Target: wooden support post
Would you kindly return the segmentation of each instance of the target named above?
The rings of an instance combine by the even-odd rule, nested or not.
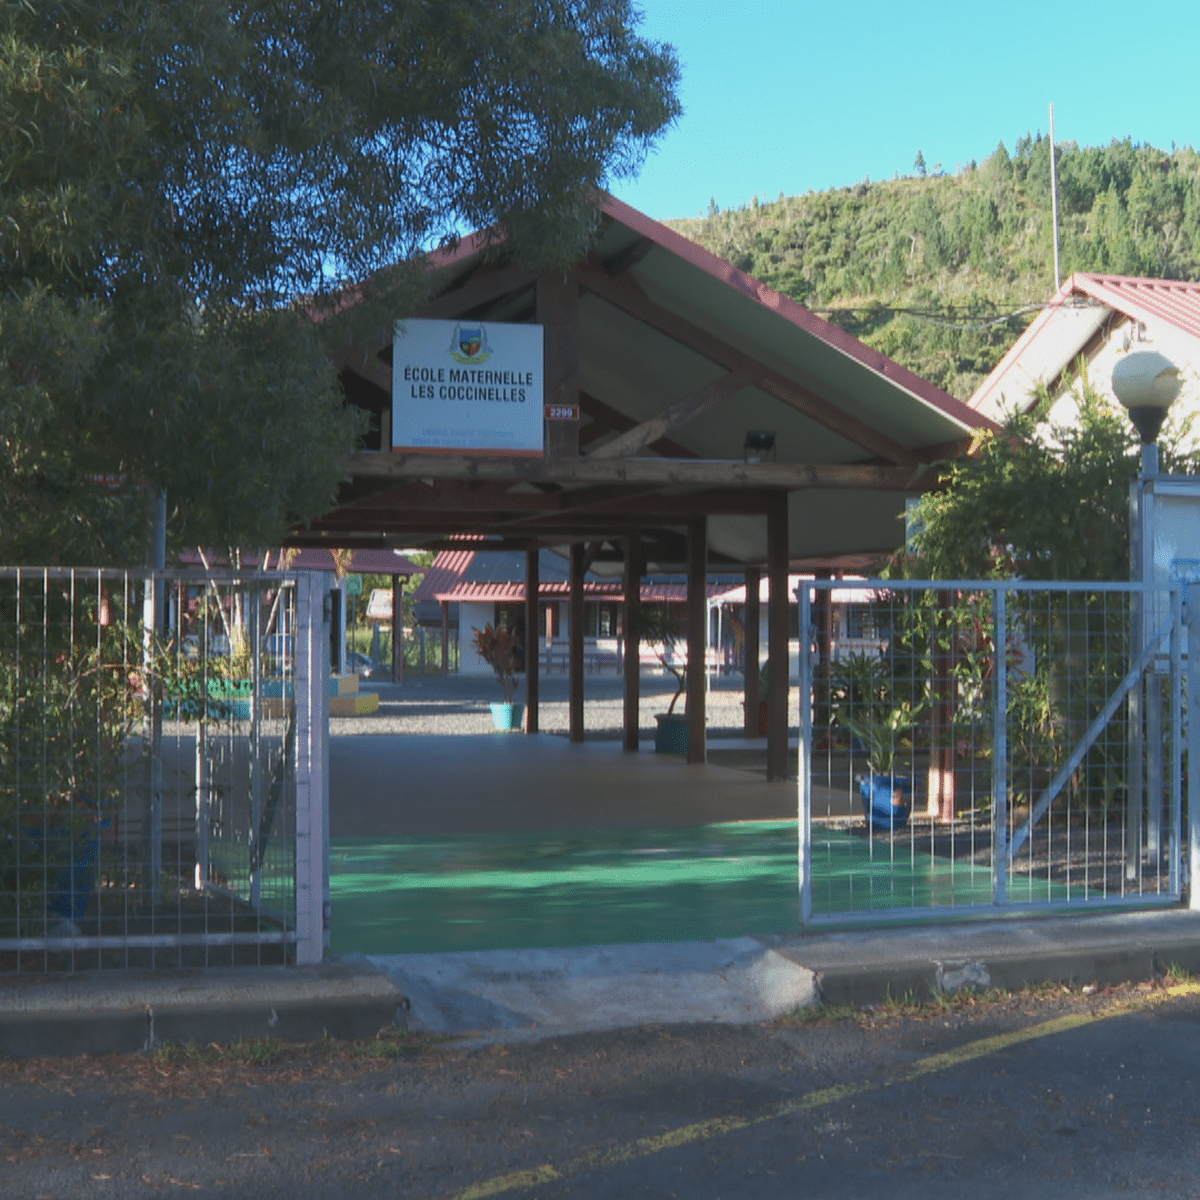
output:
[[[768,662],[769,666],[767,772],[768,781],[787,779],[788,757],[788,707],[789,679],[788,624],[789,598],[787,592],[788,570],[788,493],[781,492],[771,500],[767,521],[769,596],[768,605]],[[801,631],[801,653],[804,653],[806,631]]]
[[[392,578],[392,683],[403,684],[404,680],[403,603],[404,578],[397,575]]]
[[[640,538],[636,535],[625,538],[624,617],[624,690],[623,723],[624,751],[638,752],[640,732],[640,636],[636,616],[640,611],[641,549]]]
[[[576,278],[559,270],[544,272],[538,276],[535,289],[535,320],[544,330],[544,401],[546,405],[562,408],[579,408],[579,287]],[[544,444],[547,458],[557,460],[579,458],[579,420],[552,420],[545,422]]]
[[[759,725],[759,705],[762,698],[759,693],[760,571],[756,566],[745,570],[746,603],[744,613],[744,732],[746,737],[757,737],[761,735]]]
[[[571,543],[570,552],[569,639],[569,735],[572,742],[584,742],[584,565],[585,545],[581,542]]]
[[[688,524],[687,557],[688,574],[687,591],[687,633],[688,657],[686,681],[687,685],[688,764],[707,762],[706,741],[706,659],[707,623],[707,517],[693,517]]]
[[[449,663],[448,643],[449,637],[449,617],[448,613],[449,601],[443,601],[441,605],[442,617],[441,662],[441,674],[444,676],[448,675]]]
[[[540,658],[539,617],[540,603],[539,552],[537,548],[526,549],[525,626],[524,642],[525,648],[526,714],[526,734],[535,734],[539,732],[539,673]]]

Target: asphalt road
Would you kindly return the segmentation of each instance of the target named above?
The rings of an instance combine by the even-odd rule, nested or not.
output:
[[[205,1048],[108,1059],[34,1060],[0,1063],[0,1192],[6,1199],[205,1194],[236,1197],[401,1197],[476,1200],[486,1196],[552,1197],[886,1197],[890,1198],[1200,1197],[1200,985],[1185,983],[1084,994],[1058,991],[907,1013],[888,1009],[807,1024],[674,1026],[490,1046],[387,1042],[356,1049],[396,1057],[361,1057],[337,1044],[269,1050]]]

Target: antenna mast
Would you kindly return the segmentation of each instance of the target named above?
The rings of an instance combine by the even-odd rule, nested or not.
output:
[[[1054,108],[1052,102],[1049,106],[1050,175],[1051,183],[1055,289],[1056,293],[1061,287],[1057,182],[1055,137],[1054,130]]]

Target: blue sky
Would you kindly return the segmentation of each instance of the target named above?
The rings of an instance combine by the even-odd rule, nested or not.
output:
[[[644,35],[674,44],[681,61],[683,114],[633,181],[616,183],[614,194],[657,219],[700,215],[712,199],[723,208],[778,197],[911,173],[918,148],[931,170],[939,162],[947,172],[990,154],[1002,139],[1011,152],[1019,135],[1048,130],[1048,104],[1054,103],[1056,140],[1096,146],[1126,136],[1163,148],[1197,144],[1200,100],[1192,61],[1200,32],[1200,3],[1158,0],[1142,5],[1096,0],[1012,0],[990,5],[934,0],[844,5],[797,0],[641,0]]]

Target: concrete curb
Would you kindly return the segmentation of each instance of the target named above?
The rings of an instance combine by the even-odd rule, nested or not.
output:
[[[249,968],[36,979],[0,987],[0,1055],[16,1058],[143,1052],[169,1042],[226,1043],[241,1039],[270,1038],[296,1042],[317,1040],[324,1036],[347,1040],[371,1038],[382,1028],[405,1024],[409,1000],[380,972],[360,956],[350,956],[311,968]]]
[[[1176,909],[852,931],[835,930],[710,942],[427,955],[343,956],[313,968],[270,967],[21,979],[0,984],[0,1054],[13,1057],[142,1052],[167,1042],[201,1044],[267,1037],[290,1041],[370,1038],[387,1026],[469,1035],[481,1042],[535,1039],[601,1029],[681,1022],[753,1023],[817,1001],[832,1005],[876,1005],[908,996],[921,1000],[967,986],[1013,990],[1044,983],[1118,983],[1159,977],[1175,966],[1200,975],[1200,914]]]
[[[1046,983],[1106,985],[1159,978],[1173,967],[1200,974],[1200,913],[1173,910],[997,922],[984,925],[823,934],[810,939],[788,938],[775,948],[781,955],[814,971],[821,1002],[830,1005],[877,1006],[910,995],[921,1001],[968,986],[1013,991]]]

